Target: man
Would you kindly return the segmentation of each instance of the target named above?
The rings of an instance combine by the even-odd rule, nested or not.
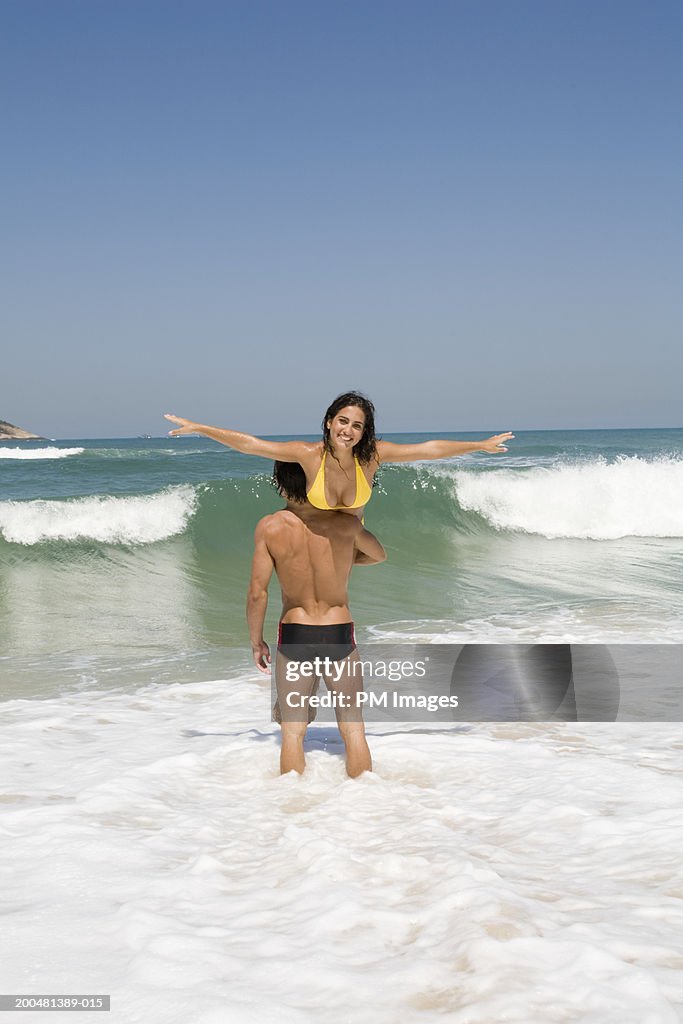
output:
[[[335,701],[336,720],[345,746],[347,773],[353,778],[372,767],[362,719],[355,695],[362,690],[362,678],[348,602],[348,582],[352,565],[375,564],[385,560],[386,554],[378,540],[362,524],[356,516],[341,512],[322,511],[290,502],[287,508],[263,518],[256,527],[254,555],[247,604],[247,615],[255,665],[266,674],[270,671],[271,654],[262,634],[268,599],[268,585],[275,570],[283,594],[276,662],[277,705],[273,712],[281,718],[282,739],[280,773],[305,770],[303,742],[309,720],[310,700],[317,685],[317,677],[308,673],[308,665],[328,659],[320,673]]]

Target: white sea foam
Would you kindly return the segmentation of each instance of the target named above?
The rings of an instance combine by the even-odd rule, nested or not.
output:
[[[7,992],[109,992],[114,1024],[145,1019],[152,1024],[273,1024],[330,1024],[351,1017],[360,1024],[412,1024],[439,1019],[468,1024],[514,1021],[677,1024],[683,1009],[681,749],[678,725],[547,724],[457,725],[451,730],[380,724],[369,727],[375,774],[347,780],[336,729],[316,726],[309,731],[307,773],[278,777],[278,732],[268,721],[268,692],[249,678],[150,688],[127,694],[88,693],[59,699],[8,702],[0,710],[3,842],[0,846],[4,953],[0,970]]]
[[[651,461],[634,456],[618,458],[613,464],[603,460],[516,471],[502,469],[478,474],[460,470],[455,473],[456,498],[463,509],[477,512],[498,529],[516,530],[553,538],[615,539],[629,536],[646,537],[683,537],[683,460],[664,456]]]
[[[0,459],[14,459],[37,460],[55,459],[82,454],[86,450],[82,447],[70,448],[63,448],[51,447],[30,449],[14,448],[4,448],[0,447]]]
[[[517,612],[493,612],[484,617],[465,619],[459,622],[433,619],[395,621],[366,627],[368,638],[373,642],[467,644],[524,643],[552,644],[557,643],[592,644],[683,644],[683,623],[678,609],[663,608],[659,603],[624,599],[586,602],[577,602],[573,605],[553,607],[536,607]]]
[[[146,544],[165,539],[183,532],[196,507],[197,497],[195,489],[187,484],[149,495],[128,497],[96,496],[60,501],[51,500],[15,501],[0,502],[0,533],[6,541],[27,545],[31,545],[50,540],[92,540],[114,544]]]

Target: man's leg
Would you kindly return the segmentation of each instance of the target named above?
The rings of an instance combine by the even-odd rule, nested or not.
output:
[[[357,694],[363,691],[363,679],[358,651],[354,649],[342,662],[336,662],[334,674],[324,678],[328,689],[337,696],[335,711],[338,727],[345,746],[347,774],[353,779],[366,771],[372,771],[372,763],[370,751],[365,736],[365,727],[362,717],[362,706],[357,703]],[[344,697],[345,707],[341,706],[340,695]],[[339,678],[335,678],[340,669],[343,669]]]
[[[281,728],[281,740],[280,773],[284,774],[292,770],[302,773],[305,767],[305,760],[303,744],[309,720],[311,693],[318,687],[316,678],[301,676],[298,670],[298,661],[290,660],[280,647],[277,652],[275,669],[277,693],[277,699],[273,712],[274,720],[279,721]],[[290,679],[286,678],[288,666],[290,666]]]
[[[370,751],[365,736],[365,727],[363,722],[343,722],[338,718],[338,725],[346,750],[346,766],[347,774],[353,779],[366,771],[372,771],[372,763]]]
[[[305,767],[305,760],[303,744],[307,728],[307,722],[288,722],[284,721],[281,725],[281,740],[280,773],[284,774],[293,770],[301,774]]]

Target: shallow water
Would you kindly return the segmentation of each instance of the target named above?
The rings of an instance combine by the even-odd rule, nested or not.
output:
[[[441,727],[372,725],[368,731],[376,772],[353,781],[346,778],[337,730],[311,727],[305,776],[277,776],[278,734],[268,722],[269,691],[252,676],[207,683],[146,687],[134,693],[86,692],[49,700],[5,702],[0,720],[4,837],[0,862],[12,885],[3,892],[3,991],[111,993],[112,1020],[207,1024],[225,1021],[368,1021],[518,1021],[675,1024],[683,1010],[682,743],[677,726],[520,724]]]

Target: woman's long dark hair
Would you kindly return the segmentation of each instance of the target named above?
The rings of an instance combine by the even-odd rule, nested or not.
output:
[[[351,391],[341,394],[329,406],[322,420],[323,443],[325,450],[331,453],[330,433],[327,423],[335,417],[340,410],[348,406],[355,406],[361,408],[365,416],[365,424],[363,434],[359,442],[353,447],[353,453],[361,465],[367,465],[377,454],[375,427],[375,407],[369,399],[360,393]],[[298,502],[307,501],[305,474],[300,464],[277,461],[274,463],[273,480],[278,492],[285,498]]]

